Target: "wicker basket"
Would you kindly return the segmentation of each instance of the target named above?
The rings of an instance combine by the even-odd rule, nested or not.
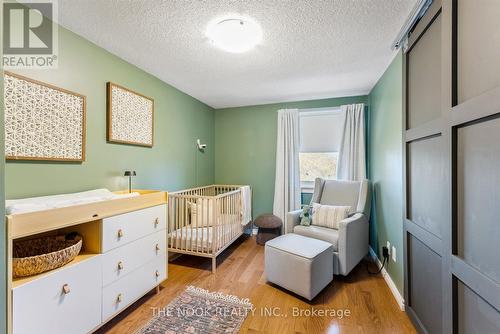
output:
[[[82,245],[82,240],[81,236],[73,234],[70,239],[63,235],[44,237],[33,239],[14,242],[13,247],[13,278],[36,275],[62,266],[73,260],[80,252]]]

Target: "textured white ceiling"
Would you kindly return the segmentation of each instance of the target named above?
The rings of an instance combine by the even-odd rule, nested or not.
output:
[[[65,0],[59,2],[59,20],[62,25],[153,75],[211,106],[216,108],[367,94],[385,70],[394,55],[390,48],[392,42],[417,0],[248,0],[244,1],[228,0],[169,0]],[[260,23],[264,34],[262,44],[247,53],[237,54],[227,53],[214,47],[205,35],[206,26],[214,18],[232,13],[250,16]]]

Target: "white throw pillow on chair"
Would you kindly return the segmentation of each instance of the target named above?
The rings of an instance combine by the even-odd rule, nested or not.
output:
[[[350,206],[340,206],[324,205],[316,203],[312,203],[312,225],[325,227],[334,229],[338,229],[340,222],[349,216],[351,208]]]

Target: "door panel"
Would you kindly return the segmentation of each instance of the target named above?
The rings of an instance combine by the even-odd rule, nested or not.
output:
[[[448,176],[445,157],[442,155],[445,148],[443,139],[440,135],[435,137],[426,138],[408,143],[407,153],[408,157],[408,211],[407,218],[416,224],[439,237],[443,228],[442,225],[446,223],[447,206],[446,197],[446,189],[439,185],[446,184]]]
[[[497,334],[500,328],[500,313],[461,281],[457,279],[457,301],[458,323],[458,333],[463,334]]]
[[[498,217],[498,211],[500,195],[500,144],[500,118],[494,118],[458,128],[456,133],[457,149],[456,159],[457,205],[457,255],[463,258],[466,262],[497,282],[500,282],[500,262],[498,256],[498,242],[500,238],[500,231]]]
[[[409,94],[408,95],[408,108],[407,129],[413,128],[440,117],[441,109],[441,82],[440,78],[441,60],[441,18],[439,14],[435,20],[412,47],[407,54],[408,82],[407,80]]]
[[[458,23],[457,30],[458,92],[458,103],[461,103],[481,94],[500,85],[500,33],[498,29],[499,25],[500,9],[500,1],[496,0],[461,0],[457,2],[457,19]]]
[[[430,333],[442,333],[442,310],[441,306],[442,302],[441,267],[441,257],[433,251],[418,239],[408,233],[408,250],[409,272],[410,287],[408,304],[418,316],[419,319]]]

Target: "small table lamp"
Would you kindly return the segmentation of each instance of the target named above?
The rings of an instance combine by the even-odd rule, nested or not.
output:
[[[129,178],[129,193],[131,193],[132,185],[132,177],[137,175],[136,172],[137,171],[132,171],[128,170],[124,172],[124,176],[128,176]]]

